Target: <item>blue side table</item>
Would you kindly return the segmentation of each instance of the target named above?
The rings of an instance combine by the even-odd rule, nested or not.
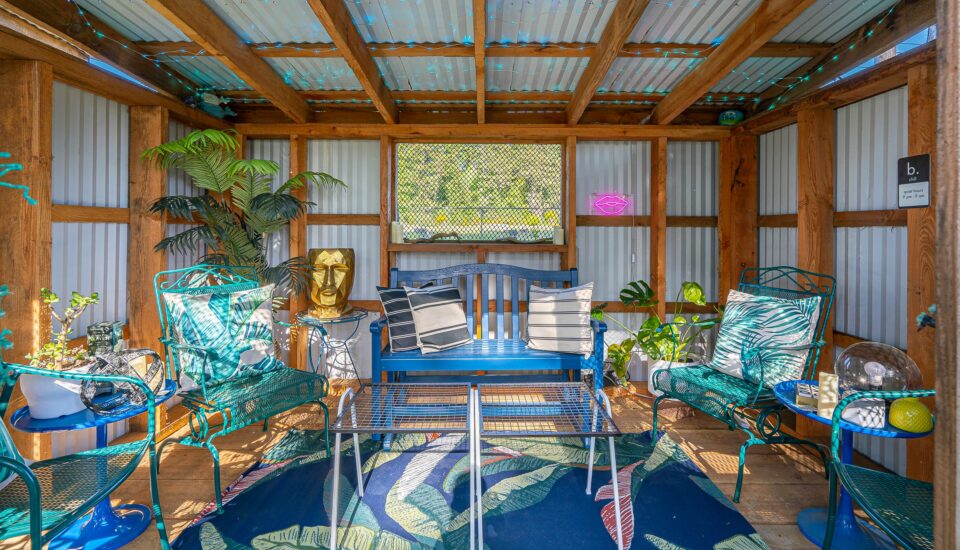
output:
[[[858,519],[854,513],[852,500],[845,488],[841,487],[832,547],[846,550],[869,549],[895,550],[897,547],[886,534],[866,521]],[[930,433],[913,433],[900,430],[887,424],[882,428],[867,428],[845,421],[841,421],[841,462],[845,464],[852,462],[853,450],[853,433],[862,433],[877,437],[898,438],[905,439],[923,437]],[[798,515],[798,526],[807,539],[822,549],[827,524],[828,510],[824,507],[803,509]],[[797,406],[795,402],[795,387],[798,381],[786,381],[778,384],[773,388],[777,399],[790,410],[799,415],[827,425],[832,425],[832,419],[819,416],[815,411]],[[817,386],[818,381],[804,381]]]
[[[150,525],[152,514],[149,507],[138,504],[131,504],[111,507],[109,494],[88,514],[50,542],[48,546],[49,550],[83,549],[110,550],[120,548],[137,538]],[[45,433],[96,428],[96,448],[107,447],[107,425],[147,412],[145,406],[128,406],[111,415],[103,415],[86,410],[58,418],[41,420],[32,418],[28,407],[19,408],[10,418],[11,425],[18,430],[30,433]],[[168,400],[176,393],[176,383],[172,380],[166,380],[164,390],[155,398],[158,405]]]
[[[301,312],[296,315],[296,320],[298,324],[308,327],[311,331],[311,336],[307,339],[308,361],[314,374],[326,374],[325,359],[327,352],[343,352],[346,358],[338,365],[346,369],[348,363],[358,380],[361,379],[349,348],[350,341],[355,337],[359,329],[360,323],[370,313],[366,310],[361,308],[355,308],[343,316],[335,318],[319,318],[311,316],[308,311]],[[353,323],[351,334],[343,339],[334,339],[329,336],[329,326]],[[320,343],[319,364],[314,356],[312,343],[316,339]],[[338,354],[334,356],[334,366],[338,366],[337,360]]]

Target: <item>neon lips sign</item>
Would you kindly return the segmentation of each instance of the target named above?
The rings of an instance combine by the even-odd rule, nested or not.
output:
[[[607,216],[616,216],[623,215],[630,203],[628,195],[624,195],[612,193],[593,194],[593,210],[600,215]]]

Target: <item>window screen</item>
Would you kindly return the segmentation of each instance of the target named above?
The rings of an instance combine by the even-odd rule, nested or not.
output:
[[[400,143],[396,146],[397,164],[397,215],[406,242],[475,242],[479,241],[524,242],[552,242],[554,228],[561,227],[562,186],[562,149],[558,144]]]

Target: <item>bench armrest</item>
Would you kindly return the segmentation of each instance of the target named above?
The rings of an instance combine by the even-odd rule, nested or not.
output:
[[[369,331],[372,333],[380,333],[383,329],[387,328],[387,320],[385,316],[381,316],[380,318],[376,320],[371,322],[369,326]]]

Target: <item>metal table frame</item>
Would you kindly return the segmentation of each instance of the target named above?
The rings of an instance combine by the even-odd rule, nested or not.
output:
[[[474,493],[478,486],[472,443],[475,437],[473,391],[468,384],[436,384],[389,383],[385,384],[363,384],[356,393],[349,387],[340,398],[336,421],[330,426],[330,431],[335,434],[334,455],[333,490],[330,517],[330,549],[336,550],[338,546],[338,523],[341,438],[343,434],[352,434],[357,475],[357,492],[360,498],[364,496],[359,440],[359,433],[465,433],[468,437],[470,464],[470,549],[474,548],[476,526],[474,505],[477,500]],[[461,389],[464,404],[427,400],[431,396],[441,398],[459,398]],[[409,403],[409,397],[418,397],[417,403]],[[403,423],[413,421],[411,425]]]
[[[614,437],[622,434],[613,421],[609,399],[602,390],[592,394],[590,387],[580,382],[533,384],[479,384],[473,389],[472,432],[471,450],[473,454],[470,465],[477,464],[477,475],[470,477],[476,484],[471,493],[477,500],[478,548],[483,548],[482,465],[481,437],[528,437],[573,436],[589,438],[589,459],[586,490],[587,495],[592,494],[592,478],[596,437],[607,437],[610,451],[612,485],[613,489],[618,550],[623,550],[623,540]],[[497,423],[505,425],[497,428]]]
[[[325,358],[328,352],[334,352],[333,361],[333,367],[342,367],[344,372],[349,365],[359,381],[360,377],[357,367],[350,350],[350,343],[357,335],[361,323],[369,314],[368,310],[361,308],[356,308],[341,317],[325,319],[311,316],[308,311],[299,312],[295,317],[296,324],[306,327],[313,334],[319,333],[317,340],[321,345],[318,353],[320,364],[318,364],[313,352],[313,337],[307,337],[307,343],[308,363],[314,374],[328,375]],[[331,338],[327,326],[354,323],[353,329],[348,337],[341,339]],[[349,364],[348,366],[345,361],[338,364],[336,351],[343,351]]]

